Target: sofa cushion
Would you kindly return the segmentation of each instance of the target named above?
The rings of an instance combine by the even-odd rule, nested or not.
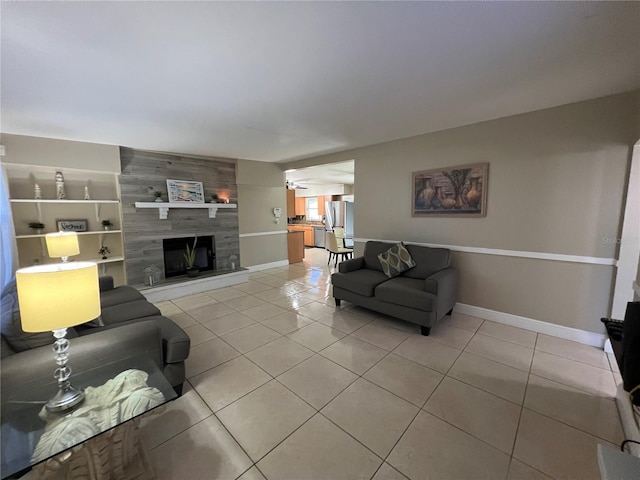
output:
[[[92,335],[98,332],[109,330],[117,330],[125,326],[138,323],[153,322],[160,331],[163,347],[164,363],[173,363],[182,362],[188,357],[190,349],[190,338],[182,329],[169,318],[159,315],[139,318],[135,318],[116,323],[112,323],[98,329],[81,326],[77,327],[80,336]]]
[[[450,265],[451,254],[450,250],[443,248],[434,248],[415,245],[405,245],[411,256],[416,263],[415,267],[403,273],[401,276],[418,279],[424,279],[436,272],[446,268]]]
[[[394,244],[385,242],[373,241],[368,241],[365,245],[363,256],[364,260],[364,267],[368,269],[382,272],[382,268],[378,256],[379,254],[384,252],[390,248],[394,246]]]
[[[334,273],[332,276],[332,283],[334,287],[338,287],[357,294],[370,297],[374,295],[374,289],[382,282],[388,281],[388,277],[381,271],[365,269],[362,269],[347,273]]]
[[[400,276],[389,280],[379,285],[375,289],[375,296],[377,300],[429,312],[433,311],[436,306],[436,295],[429,293],[424,290],[424,280],[408,278]]]
[[[391,278],[397,276],[406,271],[414,267],[416,264],[408,251],[405,247],[402,242],[400,242],[384,252],[378,255],[379,260],[383,271],[387,277]]]
[[[161,315],[160,310],[152,304],[146,300],[142,299],[114,305],[106,308],[103,307],[101,313],[101,317],[105,325],[108,325],[122,322],[133,319],[159,315]]]
[[[100,301],[102,309],[104,309],[116,305],[137,300],[143,300],[146,298],[136,289],[129,286],[119,286],[119,287],[103,291],[100,292]]]

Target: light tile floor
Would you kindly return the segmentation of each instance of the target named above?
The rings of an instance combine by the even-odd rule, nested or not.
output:
[[[307,248],[305,262],[252,274],[248,283],[157,304],[165,314],[176,320],[193,340],[184,394],[162,413],[144,419],[142,431],[159,479],[478,479],[599,479],[596,444],[619,444],[623,437],[615,402],[615,380],[607,356],[599,349],[455,313],[434,326],[430,337],[420,336],[419,327],[348,304],[335,308],[330,287],[331,267],[323,250]]]

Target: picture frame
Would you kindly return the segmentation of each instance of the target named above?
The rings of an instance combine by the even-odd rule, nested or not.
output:
[[[84,232],[88,231],[88,223],[86,219],[60,219],[56,221],[58,231],[67,232]]]
[[[485,217],[487,208],[488,176],[489,163],[471,164],[412,172],[412,217]]]
[[[205,203],[204,191],[202,182],[186,180],[175,180],[167,179],[167,189],[169,202]]]

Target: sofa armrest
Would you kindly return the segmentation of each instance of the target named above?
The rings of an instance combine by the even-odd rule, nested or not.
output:
[[[358,257],[341,262],[338,267],[340,273],[346,273],[358,270],[364,268],[364,257]]]
[[[425,291],[436,295],[437,299],[437,306],[436,311],[439,318],[452,309],[456,302],[458,290],[459,276],[457,269],[450,267],[439,271],[431,275],[425,279]]]
[[[102,293],[104,291],[113,290],[114,288],[114,284],[113,277],[108,275],[103,275],[99,276],[99,289]]]
[[[145,321],[99,332],[69,340],[69,365],[73,371],[78,372],[98,367],[114,360],[138,354],[144,354],[157,364],[162,372],[163,366],[162,338],[159,327],[152,321]],[[54,354],[50,345],[25,351],[3,358],[0,369],[0,382],[3,389],[19,388],[20,384],[26,381],[30,382],[34,381],[51,382],[55,367]],[[54,339],[52,335],[52,345]]]

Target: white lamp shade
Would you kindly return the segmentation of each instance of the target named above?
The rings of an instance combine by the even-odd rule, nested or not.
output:
[[[50,331],[74,326],[94,319],[101,314],[97,263],[89,262],[74,262],[70,263],[34,266],[17,270],[16,279],[22,327],[25,332],[37,332]]]
[[[80,254],[77,232],[58,232],[56,233],[52,233],[45,235],[48,253],[49,257],[55,258],[66,257]]]

